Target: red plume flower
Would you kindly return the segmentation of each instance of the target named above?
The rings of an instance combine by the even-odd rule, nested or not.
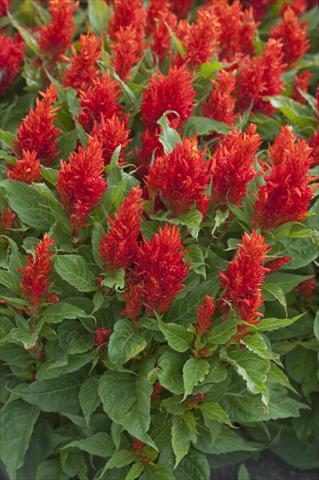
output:
[[[69,60],[70,66],[64,69],[64,75],[63,82],[64,86],[73,88],[76,90],[87,88],[91,83],[93,79],[99,75],[99,70],[96,63],[101,58],[101,46],[100,39],[91,32],[85,35],[81,34],[79,41],[79,49],[78,53],[72,45],[72,56]]]
[[[49,11],[51,15],[51,19],[50,22],[43,26],[40,31],[38,42],[42,51],[55,61],[60,61],[67,48],[71,45],[73,35],[75,31],[74,13],[78,5],[78,3],[73,0],[49,0]]]
[[[307,93],[309,84],[312,77],[312,73],[309,71],[303,71],[303,72],[294,76],[294,80],[295,82],[293,87],[293,91],[291,97],[292,98],[302,104],[306,104],[306,99],[301,95],[300,91]]]
[[[267,274],[269,274],[274,272],[278,270],[284,265],[292,260],[292,257],[290,256],[284,256],[277,258],[268,262],[267,261],[266,267],[268,270]]]
[[[280,132],[277,136],[272,146],[270,147],[268,152],[273,164],[279,164],[283,161],[284,157],[287,153],[290,154],[291,150],[296,142],[297,138],[294,134],[291,126],[286,125],[281,128]]]
[[[88,148],[80,147],[77,152],[70,155],[68,163],[61,161],[61,169],[58,173],[58,181],[57,188],[62,202],[71,219],[71,224],[75,235],[78,235],[80,228],[86,225],[86,221],[89,215],[91,210],[97,206],[102,197],[107,185],[103,175],[103,166],[104,168],[101,143],[95,138],[90,138]]]
[[[118,102],[118,98],[120,94],[120,89],[118,83],[111,80],[110,73],[108,72],[101,78],[95,78],[87,90],[80,90],[80,104],[82,109],[79,120],[83,127],[87,132],[91,132],[95,121],[100,122],[103,113],[104,119],[109,119],[114,115],[118,116],[122,113]]]
[[[253,9],[254,15],[256,19],[262,19],[269,9],[271,5],[276,1],[274,0],[244,0],[244,2],[247,6],[251,6]]]
[[[138,153],[136,160],[137,171],[136,174],[139,179],[143,181],[145,176],[149,173],[149,169],[153,158],[160,155],[164,154],[163,146],[159,140],[159,129],[157,129],[153,132],[147,129],[141,134],[142,147]]]
[[[221,306],[222,310],[228,311],[230,304],[239,318],[253,324],[258,322],[257,316],[262,316],[258,311],[263,304],[263,300],[261,289],[265,275],[268,271],[263,264],[269,251],[269,247],[264,241],[264,237],[259,235],[255,230],[250,236],[245,232],[242,238],[242,244],[238,245],[239,249],[234,258],[228,265],[227,271],[219,274],[222,289],[226,290],[221,301]]]
[[[301,140],[290,145],[287,149],[283,150],[281,162],[273,164],[269,173],[264,175],[266,185],[260,186],[255,205],[254,223],[264,229],[275,228],[283,223],[303,220],[309,208],[310,202],[313,196],[313,189],[309,185],[312,179],[308,172],[312,162],[311,149],[305,140]]]
[[[0,0],[0,17],[5,16],[9,8],[10,2],[10,0]]]
[[[299,285],[296,290],[299,292],[302,297],[307,298],[311,298],[315,293],[317,285],[316,279],[315,278],[311,278],[305,281],[300,284]]]
[[[281,76],[286,66],[283,62],[283,56],[282,45],[274,39],[269,39],[263,52],[259,57],[255,58],[246,57],[242,60],[240,70],[237,78],[237,82],[239,90],[238,95],[238,105],[241,112],[249,108],[251,103],[253,103],[253,111],[259,111],[269,115],[273,114],[274,108],[262,97],[269,96],[275,96],[280,94],[283,90],[284,86]]]
[[[95,330],[95,336],[93,344],[96,347],[101,347],[108,341],[110,336],[112,332],[112,330],[107,329],[103,328],[99,328]]]
[[[204,298],[204,302],[198,307],[197,312],[197,321],[195,326],[197,334],[201,335],[205,333],[209,333],[209,329],[212,324],[211,318],[213,317],[215,310],[215,304],[213,298],[207,295]]]
[[[306,0],[293,0],[289,3],[284,3],[281,10],[281,13],[283,16],[287,9],[292,9],[297,16],[299,16],[304,13],[307,9],[308,4],[307,6],[308,1]]]
[[[152,0],[148,8],[147,14],[148,16],[148,28],[152,36],[153,41],[151,46],[152,50],[158,57],[161,62],[166,54],[170,52],[171,48],[171,35],[170,30],[175,32],[177,25],[177,18],[175,14],[169,10],[168,3],[161,0]]]
[[[300,59],[309,48],[310,44],[307,35],[307,22],[300,22],[298,17],[292,8],[288,8],[284,13],[282,22],[281,22],[273,27],[270,32],[270,38],[274,39],[282,43],[284,55],[283,61],[291,66]]]
[[[114,0],[115,9],[114,14],[109,23],[109,34],[112,40],[115,40],[117,32],[122,28],[132,27],[136,29],[137,33],[140,38],[144,36],[145,20],[146,15],[143,7],[142,0]]]
[[[127,121],[125,120],[121,121],[115,114],[111,118],[105,119],[103,114],[101,114],[101,124],[95,124],[92,131],[92,135],[96,137],[100,141],[102,148],[103,154],[104,164],[109,164],[115,149],[119,146],[121,146],[120,159],[119,163],[123,163],[123,158],[125,155],[124,151],[130,141],[129,136],[131,131],[127,129]]]
[[[216,80],[211,81],[213,87],[206,101],[203,106],[203,112],[205,116],[221,122],[233,125],[238,115],[235,111],[235,97],[233,96],[236,86],[236,81],[233,73],[221,70]]]
[[[187,16],[192,6],[193,2],[193,0],[171,0],[172,9],[175,14],[180,18],[185,17]]]
[[[0,211],[0,231],[2,231],[5,233],[11,229],[14,225],[16,217],[16,214],[9,208],[3,209],[5,210]]]
[[[156,130],[157,122],[166,111],[172,110],[178,113],[178,117],[173,113],[168,114],[167,117],[174,128],[181,127],[191,115],[194,105],[195,91],[192,87],[192,75],[186,70],[184,66],[178,67],[171,67],[167,76],[165,76],[160,72],[153,74],[146,89],[145,89],[141,107],[143,123],[152,131]]]
[[[311,165],[314,166],[319,165],[319,128],[318,126],[317,130],[314,135],[310,138],[309,143],[309,145],[312,149],[313,164]]]
[[[59,128],[54,125],[56,114],[58,107],[52,107],[52,103],[56,101],[56,90],[52,84],[42,96],[42,99],[37,99],[35,108],[30,110],[20,125],[17,130],[17,141],[15,147],[15,152],[21,156],[23,151],[35,151],[39,159],[46,165],[50,165],[58,155],[57,145],[58,141],[58,137],[61,132]]]
[[[22,158],[17,161],[15,166],[8,165],[7,178],[18,181],[28,183],[34,182],[40,178],[40,162],[37,156],[37,152],[33,151],[23,151]]]
[[[120,27],[118,31],[115,34],[115,41],[111,43],[111,62],[114,69],[121,79],[125,81],[130,75],[131,70],[139,61],[143,54],[144,45],[139,31],[133,26],[128,26],[126,27]]]
[[[50,250],[54,243],[52,239],[45,233],[42,240],[38,242],[37,246],[36,246],[34,255],[30,254],[27,257],[27,266],[18,270],[22,273],[22,280],[20,286],[22,291],[30,304],[36,307],[42,303],[48,301],[50,281],[50,274],[53,268],[52,259],[53,255]]]
[[[181,41],[185,50],[185,55],[179,55],[177,59],[177,65],[185,64],[192,68],[195,68],[201,64],[210,60],[214,53],[216,53],[219,42],[220,26],[217,17],[213,8],[205,7],[198,10],[196,21],[190,24],[185,20],[181,20],[177,29],[177,36]]]
[[[109,218],[109,230],[107,234],[102,236],[100,244],[100,256],[105,264],[105,268],[114,271],[119,268],[127,268],[131,265],[135,258],[138,246],[138,238],[140,234],[140,225],[142,221],[143,207],[142,192],[140,188],[135,187],[125,199],[113,219]]]
[[[210,181],[210,162],[204,159],[204,154],[199,151],[196,138],[192,139],[184,138],[182,143],[177,143],[173,151],[165,156],[158,156],[151,167],[148,175],[146,181],[147,188],[151,197],[159,196],[162,201],[174,212],[174,215],[179,215],[186,212],[204,196]]]
[[[138,249],[134,264],[134,268],[130,274],[129,279],[129,290],[124,294],[126,305],[124,314],[128,315],[133,321],[137,320],[143,306],[145,307],[147,312],[150,313],[154,310],[161,312],[166,312],[177,293],[183,289],[183,281],[187,277],[189,270],[189,263],[183,262],[183,258],[186,252],[182,250],[183,246],[178,228],[174,225],[170,226],[166,224],[163,229],[159,229],[149,242],[144,239]]]
[[[246,192],[247,184],[252,181],[256,174],[254,167],[256,153],[261,143],[261,138],[256,132],[256,127],[252,124],[247,128],[247,132],[238,133],[235,129],[223,137],[223,139],[217,148],[212,158],[213,201],[225,203],[227,199],[232,203],[239,205]]]
[[[23,60],[24,56],[25,46],[24,42],[21,37],[17,34],[12,37],[7,36],[3,33],[0,33],[0,73],[1,71],[0,80],[0,98],[12,84],[15,78],[20,71],[21,64]]]

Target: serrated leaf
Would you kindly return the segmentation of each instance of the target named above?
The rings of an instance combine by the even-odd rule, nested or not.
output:
[[[248,335],[242,338],[240,342],[245,345],[251,351],[256,354],[260,357],[265,359],[269,359],[273,357],[272,353],[269,351],[266,343],[262,335],[257,333],[249,335]]]
[[[99,381],[97,377],[90,377],[82,384],[80,390],[79,395],[79,399],[80,405],[86,421],[87,425],[89,425],[91,417],[100,403],[100,399],[98,393]]]
[[[183,326],[173,323],[164,323],[163,321],[159,320],[158,324],[161,331],[165,337],[169,346],[174,350],[180,352],[184,352],[190,349],[193,339],[193,334],[187,331]]]
[[[63,449],[74,448],[85,451],[90,454],[105,458],[112,456],[115,448],[110,435],[104,432],[99,432],[89,437],[79,440],[73,441],[63,446]]]
[[[192,358],[187,360],[183,368],[184,395],[184,399],[193,392],[194,387],[198,385],[201,382],[203,382],[210,368],[209,362],[203,359],[198,359]]]
[[[79,255],[70,254],[70,255],[57,256],[55,263],[55,270],[61,277],[65,281],[81,292],[90,292],[96,289],[96,284],[93,275],[89,269],[87,263],[84,258]]]
[[[145,338],[138,334],[134,325],[130,320],[120,319],[115,324],[113,332],[110,337],[108,345],[108,352],[111,363],[123,365],[129,360],[135,357],[144,350],[147,345]]]
[[[300,314],[290,319],[286,318],[285,319],[269,318],[264,319],[259,322],[256,326],[257,330],[261,332],[266,331],[272,331],[292,325],[294,323],[300,319],[304,314]]]
[[[236,334],[237,330],[237,320],[227,320],[217,325],[212,327],[211,331],[207,339],[208,344],[216,345],[220,344],[220,345],[224,344],[229,340]]]
[[[230,426],[233,426],[229,418],[228,414],[218,403],[214,402],[208,402],[204,401],[206,402],[201,403],[198,408],[209,420],[214,421],[215,421],[226,424]]]

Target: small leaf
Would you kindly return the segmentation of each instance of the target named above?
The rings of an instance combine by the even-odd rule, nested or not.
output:
[[[213,345],[218,344],[225,344],[229,340],[236,334],[237,330],[237,320],[227,320],[216,326],[213,326],[211,331],[207,339],[208,343]]]
[[[267,345],[262,335],[257,333],[255,334],[247,335],[241,339],[240,343],[245,344],[248,349],[256,354],[260,357],[266,359],[272,358],[272,354],[268,349]]]
[[[173,416],[172,423],[171,437],[172,445],[176,460],[175,465],[175,469],[181,461],[187,454],[190,448],[190,442],[196,440],[196,435],[192,432],[189,429],[181,416]]]
[[[111,9],[109,5],[103,0],[89,0],[88,7],[88,14],[89,20],[96,34],[100,35],[107,30],[107,23],[111,15]]]
[[[250,480],[250,476],[249,472],[247,468],[244,464],[241,464],[239,469],[238,471],[237,480]]]
[[[214,402],[204,402],[198,406],[199,410],[210,420],[211,420],[226,424],[232,427],[233,426],[229,418],[228,414],[218,403]]]
[[[100,403],[100,399],[98,393],[98,388],[99,382],[97,377],[89,377],[81,386],[79,394],[79,399],[80,405],[84,415],[87,425],[89,425],[91,417]]]
[[[41,311],[41,316],[46,323],[59,323],[66,319],[71,319],[84,318],[91,317],[83,310],[73,305],[66,303],[62,302],[50,305],[42,310]]]
[[[114,450],[114,446],[111,437],[108,433],[100,432],[89,437],[79,440],[73,441],[65,445],[62,449],[75,448],[80,449],[90,454],[105,458],[113,456]]]
[[[104,468],[103,471],[104,472],[109,469],[116,468],[118,469],[126,466],[131,464],[135,459],[136,461],[136,456],[134,452],[129,450],[124,449],[116,452],[113,455],[107,463]]]
[[[300,319],[304,314],[300,314],[290,319],[286,318],[285,319],[269,318],[264,319],[259,322],[256,326],[256,327],[260,332],[277,330],[291,325]]]
[[[185,125],[184,130],[186,136],[192,136],[195,132],[199,135],[208,135],[215,132],[221,134],[226,134],[231,131],[231,127],[226,123],[217,121],[210,118],[197,116],[192,116]]]
[[[209,362],[203,359],[196,359],[192,358],[187,360],[183,368],[184,394],[184,399],[193,392],[194,387],[198,385],[201,382],[203,382],[208,372],[209,372],[210,366]]]
[[[314,334],[318,341],[319,341],[319,311],[318,311],[315,318],[314,323]]]
[[[120,319],[115,324],[114,330],[110,337],[108,348],[109,357],[112,363],[124,365],[129,360],[135,357],[146,348],[147,342],[144,338],[135,331],[135,326],[130,320]]]
[[[65,281],[81,292],[90,292],[96,289],[95,279],[89,269],[87,263],[84,258],[78,255],[70,254],[72,255],[68,255],[58,256],[55,262],[55,268],[57,272],[61,277]]]
[[[181,143],[181,139],[179,135],[176,130],[170,127],[168,122],[167,115],[174,112],[167,111],[163,115],[156,123],[161,126],[161,133],[159,139],[164,149],[164,153],[167,154],[171,153],[174,149],[177,143]]]
[[[128,473],[125,478],[125,480],[134,480],[138,479],[143,472],[144,468],[144,465],[141,463],[136,463],[132,465]]]
[[[175,480],[175,478],[173,474],[169,465],[159,464],[150,464],[145,466],[145,470],[143,474],[140,478],[140,480]]]
[[[160,320],[159,320],[158,324],[160,329],[168,343],[169,346],[174,350],[180,352],[184,352],[190,349],[193,339],[193,333],[189,332],[182,326],[177,324],[171,323],[167,324]]]

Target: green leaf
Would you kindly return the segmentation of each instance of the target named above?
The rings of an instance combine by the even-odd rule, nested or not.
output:
[[[120,319],[115,324],[113,332],[110,337],[108,347],[108,351],[109,357],[112,363],[124,365],[129,360],[135,357],[144,350],[147,345],[145,338],[138,334],[136,331],[135,325],[131,321],[124,319]]]
[[[291,384],[287,376],[277,365],[271,363],[271,367],[268,376],[268,382],[273,383],[281,385],[291,390],[295,393],[298,394],[298,393]]]
[[[214,120],[210,118],[197,116],[192,116],[185,125],[184,130],[186,136],[193,136],[195,132],[199,135],[208,135],[214,132],[221,134],[226,134],[232,129],[228,124]]]
[[[287,303],[285,295],[282,289],[279,285],[269,284],[265,285],[263,285],[262,288],[264,295],[265,300],[269,300],[272,301],[274,297],[283,307],[286,314],[287,316]]]
[[[93,275],[89,269],[86,261],[82,256],[72,254],[70,255],[57,256],[55,263],[55,270],[61,277],[65,281],[81,292],[90,292],[96,289],[96,284]]]
[[[262,335],[258,333],[248,335],[242,338],[240,342],[242,344],[246,345],[247,348],[254,353],[260,357],[265,359],[269,359],[273,357],[272,353],[269,351],[266,343]]]
[[[316,121],[307,107],[303,105],[288,97],[282,96],[275,97],[270,97],[268,98],[272,106],[277,109],[285,115],[292,123],[301,127],[316,127]]]
[[[213,326],[211,331],[207,338],[207,342],[214,345],[219,344],[225,344],[229,340],[236,334],[237,330],[237,320],[227,320],[216,326]]]
[[[161,331],[165,337],[169,346],[174,350],[180,352],[184,352],[190,349],[193,339],[193,334],[187,331],[183,326],[173,323],[164,323],[163,321],[159,320],[158,324]]]
[[[100,403],[100,399],[98,393],[98,389],[99,381],[97,377],[89,377],[81,386],[79,394],[79,399],[80,405],[86,421],[87,425],[89,425],[91,417]]]
[[[184,387],[182,377],[182,371],[184,360],[181,356],[173,352],[165,352],[160,358],[158,362],[159,368],[158,377],[161,385],[165,388],[171,392],[176,394],[180,394],[184,392]]]
[[[195,244],[194,244],[187,246],[187,253],[185,258],[190,261],[190,270],[192,270],[196,273],[203,276],[204,279],[206,279],[206,275],[205,262],[204,255],[202,249],[199,245]]]
[[[198,385],[201,382],[203,382],[208,372],[209,372],[210,366],[209,362],[203,359],[198,359],[192,358],[187,360],[183,368],[184,393],[184,399],[193,392],[194,387]]]
[[[113,288],[118,291],[122,291],[124,289],[125,283],[125,270],[122,268],[116,270],[115,275],[114,275],[110,272],[108,272],[104,273],[103,283],[102,281],[103,286],[110,288]]]
[[[107,372],[101,377],[98,391],[105,411],[111,419],[113,421],[121,425],[133,436],[156,449],[155,445],[147,433],[150,426],[150,399],[152,391],[152,385],[142,376],[127,373],[111,372]]]
[[[228,414],[218,403],[214,402],[206,402],[206,401],[199,405],[199,409],[205,416],[208,420],[212,421],[216,421],[220,423],[226,424],[230,426],[233,426],[229,418]]]
[[[177,143],[181,143],[181,139],[179,135],[176,130],[170,127],[167,118],[167,114],[175,112],[166,111],[162,116],[156,123],[161,126],[161,133],[159,139],[164,149],[164,153],[167,154],[171,153],[174,149]]]
[[[35,480],[69,480],[69,477],[64,474],[59,459],[54,458],[52,459],[44,462],[40,464],[37,470]]]
[[[125,478],[125,480],[135,480],[140,477],[143,472],[144,468],[144,465],[141,463],[136,463],[132,465],[128,473]]]
[[[182,416],[173,416],[172,422],[171,439],[173,451],[175,455],[176,462],[175,463],[175,469],[181,461],[187,454],[190,448],[191,441],[196,441],[196,435],[190,431],[184,420]]]
[[[244,464],[241,464],[238,471],[237,480],[250,480],[250,476],[249,472],[247,468]]]
[[[52,304],[45,308],[41,312],[41,317],[44,319],[46,323],[59,323],[66,319],[74,319],[91,317],[83,310],[73,305],[66,303],[61,302],[61,303]]]
[[[85,451],[90,454],[105,458],[113,456],[114,450],[114,445],[111,438],[110,434],[102,432],[99,432],[89,437],[79,440],[73,441],[65,445],[62,449],[75,448]]]
[[[114,453],[110,459],[106,464],[103,470],[103,472],[104,472],[109,469],[115,468],[118,469],[126,466],[131,464],[135,459],[136,461],[136,456],[134,452],[129,450],[124,449],[118,451]]]
[[[275,272],[267,276],[264,285],[267,289],[269,285],[279,285],[283,292],[284,293],[290,292],[292,290],[301,283],[307,279],[311,278],[311,275],[300,275],[281,272]]]
[[[10,149],[13,147],[15,140],[15,135],[12,133],[8,131],[3,131],[5,130],[0,129],[0,142]]]
[[[280,255],[287,255],[293,257],[284,267],[285,270],[295,270],[304,267],[310,263],[317,258],[318,254],[318,245],[310,238],[290,238],[286,239],[282,239],[278,242],[276,246],[280,251]]]
[[[275,330],[292,325],[294,323],[300,319],[304,314],[300,314],[290,319],[286,318],[285,319],[269,318],[261,320],[256,326],[256,327],[260,332],[267,331],[271,331]]]
[[[175,478],[169,466],[167,465],[161,464],[153,465],[155,464],[145,465],[145,470],[143,474],[140,479],[141,480],[175,480]]]
[[[211,469],[207,459],[203,454],[198,452],[187,455],[182,461],[174,473],[175,477],[175,480],[210,480],[211,476]]]
[[[2,407],[0,411],[1,420],[0,425],[0,455],[2,460],[6,467],[10,480],[16,480],[17,470],[23,465],[25,453],[29,445],[34,426],[38,418],[40,412],[37,407],[32,407],[21,400],[16,400]]]
[[[107,30],[107,23],[111,15],[111,9],[109,5],[103,0],[89,0],[88,7],[88,14],[89,20],[96,34],[100,35]]]
[[[319,339],[319,311],[318,311],[315,318],[314,323],[314,334],[318,341]]]
[[[211,359],[210,364],[210,369],[208,374],[205,379],[204,384],[213,383],[219,383],[224,381],[227,377],[227,370],[225,366],[220,360],[217,356],[216,356]]]
[[[40,50],[40,49],[36,40],[34,36],[25,28],[8,12],[8,15],[10,19],[11,23],[15,29],[17,29],[20,34],[28,47],[36,54],[39,54]]]

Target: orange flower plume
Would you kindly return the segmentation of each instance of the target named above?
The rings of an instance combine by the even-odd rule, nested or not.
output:
[[[201,335],[205,333],[208,333],[213,321],[210,319],[213,317],[215,310],[215,304],[213,298],[207,295],[204,298],[204,302],[198,307],[197,312],[197,321],[195,326],[197,334]]]
[[[9,8],[10,2],[10,0],[0,0],[0,17],[4,16]]]
[[[256,132],[256,127],[251,124],[247,129],[247,131],[239,133],[234,130],[224,136],[221,142],[218,146],[212,158],[213,197],[214,201],[224,203],[228,200],[232,203],[238,205],[246,193],[247,184],[254,179],[256,172],[254,167],[256,154],[261,142],[261,138]]]
[[[166,224],[163,229],[159,228],[158,232],[153,236],[149,242],[144,239],[137,252],[134,264],[134,269],[130,272],[128,290],[124,295],[126,305],[123,313],[128,316],[132,321],[136,321],[141,312],[143,306],[146,308],[146,312],[150,314],[155,310],[158,312],[166,312],[177,293],[183,289],[183,282],[187,276],[189,271],[189,265],[183,259],[186,252],[182,250],[183,246],[178,228],[174,225],[170,226]]]
[[[57,189],[59,193],[61,201],[70,217],[72,227],[74,231],[74,235],[77,236],[80,228],[86,226],[86,221],[92,209],[98,206],[98,202],[100,201],[107,186],[106,181],[103,175],[103,162],[102,147],[99,141],[95,138],[90,138],[87,148],[83,147],[79,147],[78,151],[70,155],[68,163],[61,161],[61,168],[58,174],[58,178]]]
[[[121,121],[115,114],[110,118],[105,119],[103,114],[101,114],[101,124],[95,124],[92,131],[92,135],[96,137],[100,142],[102,147],[104,164],[106,165],[110,163],[113,154],[115,149],[119,146],[121,146],[120,158],[119,163],[123,163],[123,158],[125,155],[124,151],[130,141],[129,136],[130,132],[127,128],[127,121],[125,120]]]
[[[14,80],[20,71],[22,61],[23,61],[25,49],[25,44],[21,37],[17,34],[12,37],[10,37],[0,32],[0,73],[1,71],[0,80],[0,97],[4,95],[8,89],[12,84]]]
[[[11,229],[14,225],[16,218],[16,214],[9,208],[3,209],[5,210],[0,211],[0,231],[4,233],[5,233]]]
[[[165,156],[158,156],[154,162],[150,169],[149,174],[146,178],[146,184],[150,197],[153,198],[158,195],[163,203],[172,210],[174,215],[179,215],[186,212],[195,204],[205,197],[205,192],[210,182],[210,162],[204,159],[204,155],[198,148],[197,139],[192,139],[184,138],[182,143],[177,143],[173,151]]]
[[[42,27],[39,33],[38,43],[42,51],[55,61],[60,61],[67,48],[71,46],[73,34],[75,33],[74,13],[78,5],[78,3],[73,0],[49,0],[49,11],[51,15],[51,21]]]
[[[18,181],[28,183],[34,182],[40,178],[40,162],[35,151],[24,151],[21,159],[17,160],[16,165],[12,166],[8,166],[7,174],[7,178]]]
[[[186,17],[191,9],[193,2],[193,0],[171,0],[171,7],[173,11],[178,17],[183,18],[181,17]]]
[[[116,40],[116,34],[121,28],[132,27],[136,29],[137,33],[140,37],[144,36],[145,23],[146,15],[143,6],[142,0],[114,0],[114,4],[115,8],[114,13],[109,23],[109,34],[112,40]]]
[[[57,299],[54,295],[51,299],[49,294],[50,278],[50,274],[53,268],[52,258],[53,254],[50,250],[54,243],[52,239],[45,233],[42,240],[36,245],[34,256],[33,254],[28,254],[26,267],[18,269],[22,274],[22,280],[20,286],[22,291],[30,304],[34,307],[38,307],[41,303]]]
[[[312,73],[309,71],[303,71],[303,72],[294,76],[294,81],[295,81],[291,97],[292,98],[302,104],[306,104],[307,102],[300,92],[301,91],[307,93],[308,91],[309,84],[312,77]]]
[[[238,115],[235,111],[235,97],[233,96],[236,86],[236,81],[233,73],[221,70],[216,80],[211,81],[213,87],[206,101],[203,105],[203,114],[207,117],[222,122],[233,125]]]
[[[115,215],[114,219],[108,218],[109,224],[109,230],[107,234],[102,236],[100,244],[100,258],[104,261],[106,270],[110,269],[114,271],[119,268],[127,268],[131,265],[135,258],[138,246],[138,238],[140,234],[140,225],[142,221],[143,207],[142,192],[140,188],[136,187],[131,192],[124,200],[120,208]]]
[[[134,26],[128,26],[126,27],[120,27],[118,31],[115,34],[115,39],[111,44],[111,62],[113,67],[116,72],[124,81],[128,79],[132,68],[136,65],[143,55],[144,45],[139,31]]]
[[[148,129],[152,131],[156,130],[157,122],[164,113],[169,110],[177,112],[178,117],[173,113],[168,114],[167,117],[173,128],[181,127],[191,115],[194,105],[195,91],[192,87],[192,76],[183,65],[182,67],[170,67],[167,77],[160,72],[153,74],[147,87],[144,92],[141,108],[142,114],[142,119]]]
[[[239,249],[236,253],[234,258],[228,265],[227,271],[219,274],[222,289],[226,289],[220,304],[221,310],[228,312],[230,305],[234,310],[239,318],[252,324],[257,323],[260,316],[259,310],[263,304],[263,300],[261,289],[265,276],[268,271],[264,264],[270,247],[264,242],[264,237],[253,231],[250,236],[245,232],[242,238],[242,244],[239,244]]]
[[[42,99],[37,99],[35,108],[30,110],[20,125],[17,130],[17,141],[15,145],[15,152],[21,156],[23,151],[35,151],[39,159],[46,165],[52,164],[58,154],[57,145],[58,141],[58,137],[61,132],[59,128],[54,125],[54,122],[58,108],[52,106],[56,99],[56,88],[52,85],[42,94]]]
[[[244,0],[244,2],[247,6],[251,6],[253,9],[254,14],[255,18],[259,20],[263,18],[267,13],[267,12],[272,4],[275,3],[275,0]]]

